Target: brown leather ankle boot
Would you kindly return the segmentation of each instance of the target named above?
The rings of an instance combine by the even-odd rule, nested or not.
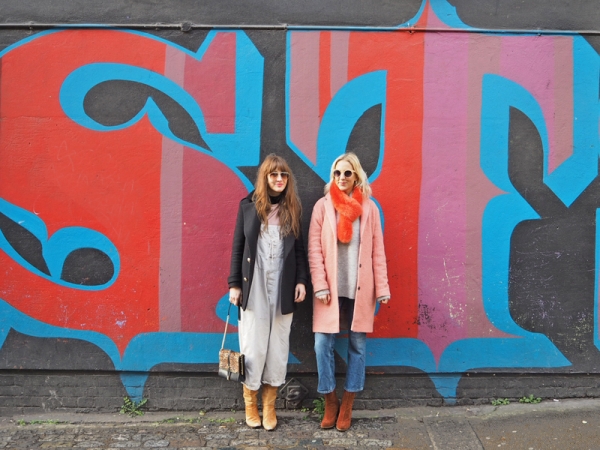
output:
[[[265,430],[269,431],[275,429],[277,424],[277,420],[275,410],[275,404],[277,393],[278,388],[267,384],[263,384],[262,389],[263,420],[263,426]]]
[[[257,398],[258,390],[251,390],[244,385],[243,386],[243,394],[245,405],[246,424],[252,428],[257,428],[261,426],[261,420],[259,414],[257,402]]]
[[[321,423],[321,429],[329,429],[334,427],[338,416],[339,408],[339,401],[335,392],[335,391],[324,395],[325,405],[324,417]]]
[[[339,431],[345,431],[350,428],[351,423],[353,402],[355,397],[355,393],[344,391],[342,400],[340,410],[336,424],[336,429]]]

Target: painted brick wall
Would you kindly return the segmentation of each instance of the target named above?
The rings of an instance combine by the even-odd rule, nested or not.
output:
[[[46,409],[117,410],[124,396],[147,400],[150,410],[240,408],[241,394],[214,375],[227,304],[227,274],[237,202],[251,190],[259,163],[272,151],[285,157],[295,174],[304,209],[303,228],[306,235],[312,209],[328,180],[331,162],[342,152],[355,151],[365,166],[382,216],[392,300],[376,311],[375,330],[368,338],[368,385],[356,404],[360,408],[383,408],[412,404],[467,404],[532,394],[548,398],[597,396],[599,370],[597,210],[600,205],[598,111],[600,67],[597,2],[582,1],[573,6],[557,0],[502,3],[493,7],[474,0],[349,1],[261,1],[248,5],[227,0],[188,6],[170,0],[154,6],[117,0],[98,3],[67,1],[40,5],[32,0],[5,1],[0,9],[0,315],[0,412]],[[294,314],[288,372],[308,389],[305,405],[317,396],[310,299]],[[345,371],[345,352],[340,339],[337,364],[341,377]],[[227,345],[238,345],[234,320]]]

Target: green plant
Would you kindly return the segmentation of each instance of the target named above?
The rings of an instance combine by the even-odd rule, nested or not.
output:
[[[304,407],[302,407],[301,410],[301,412],[309,412],[310,410],[310,408]]]
[[[230,423],[235,422],[235,419],[232,417],[228,417],[230,418],[225,418],[221,419],[217,418],[213,418],[209,419],[209,422],[219,423],[223,424],[226,423]]]
[[[17,421],[17,423],[19,426],[23,426],[27,425],[27,422],[25,420],[21,419]]]
[[[49,419],[51,420],[33,420],[28,423],[31,424],[53,424],[51,425],[62,423],[57,420],[53,420]]]
[[[507,405],[511,403],[510,402],[508,398],[499,398],[497,399],[493,399],[491,402],[492,405],[495,406]]]
[[[534,397],[534,395],[532,393],[531,395],[522,397],[519,401],[521,403],[536,404],[541,402],[543,400],[539,397]]]
[[[201,418],[185,417],[173,417],[165,419],[164,419],[159,422],[160,423],[166,423],[170,424],[179,423],[188,423],[192,424],[196,423],[200,423],[202,420]]]
[[[314,406],[313,412],[319,415],[319,419],[322,420],[324,416],[325,410],[325,402],[324,398],[319,398],[312,401],[315,407]]]
[[[132,400],[128,397],[124,397],[124,402],[120,410],[120,414],[126,414],[133,417],[138,416],[144,415],[144,412],[140,409],[146,405],[147,399],[143,399],[138,402]]]

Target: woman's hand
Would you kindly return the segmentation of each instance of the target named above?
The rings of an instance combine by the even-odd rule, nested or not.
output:
[[[377,302],[383,304],[387,304],[390,298],[388,297],[386,298],[376,300],[379,301]]]
[[[295,288],[295,299],[294,301],[298,303],[304,301],[306,294],[306,290],[304,284],[300,283],[298,283]]]
[[[240,306],[241,304],[241,296],[242,292],[241,288],[236,287],[232,287],[231,289],[230,287],[229,299],[230,303],[235,304],[233,305]]]
[[[316,297],[318,300],[325,304],[327,304],[329,303],[331,298],[329,293],[319,296]]]

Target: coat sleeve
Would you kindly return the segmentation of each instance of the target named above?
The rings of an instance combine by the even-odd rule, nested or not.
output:
[[[372,219],[372,234],[373,238],[372,247],[373,273],[375,284],[375,288],[376,298],[389,297],[390,293],[387,274],[387,266],[381,222],[379,209],[374,202],[371,202],[371,206],[373,210],[371,215]]]
[[[329,290],[326,274],[325,263],[321,238],[325,211],[323,198],[314,205],[309,229],[308,250],[308,256],[311,278],[314,292],[325,290]]]
[[[306,286],[308,285],[308,270],[306,258],[306,255],[302,233],[301,233],[299,237],[295,239],[295,244],[296,270],[296,284],[302,283]]]
[[[232,250],[230,266],[230,273],[228,279],[229,288],[236,287],[242,288],[242,262],[245,243],[244,227],[244,223],[242,207],[242,203],[240,203],[238,210],[235,228],[233,238]]]

